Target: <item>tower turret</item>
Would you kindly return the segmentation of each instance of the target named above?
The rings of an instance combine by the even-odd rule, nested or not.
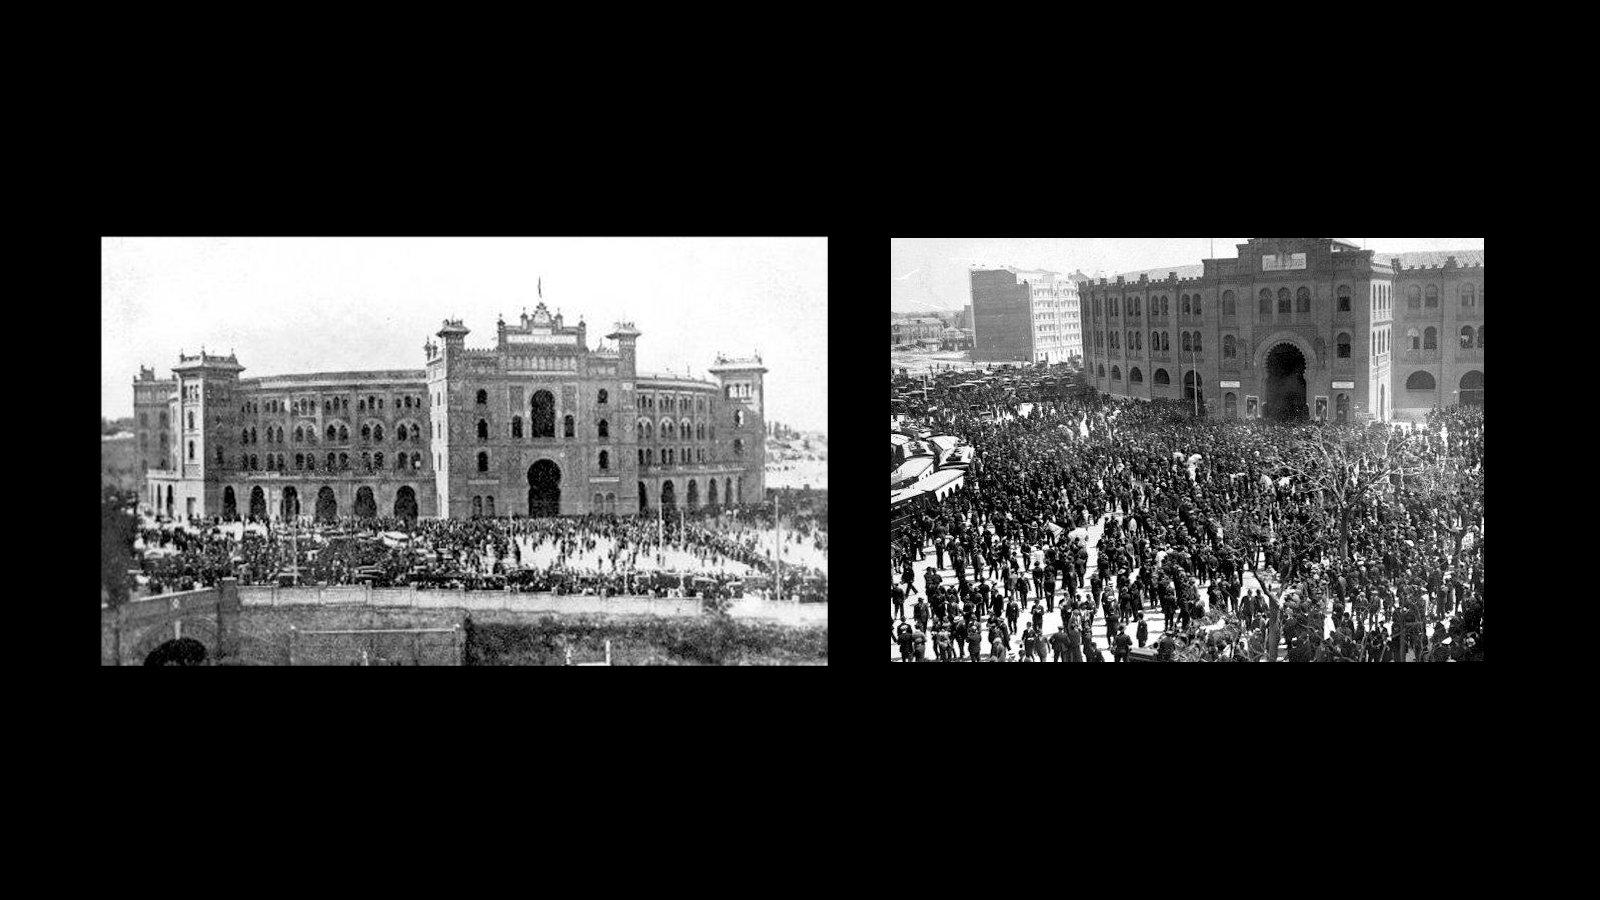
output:
[[[759,354],[753,353],[750,357],[732,358],[719,354],[716,361],[709,371],[717,377],[727,399],[741,401],[760,416],[763,408],[762,376],[768,371],[763,365]]]
[[[619,355],[619,377],[630,380],[636,377],[636,340],[643,333],[636,329],[632,322],[617,322],[614,330],[606,337],[616,342]]]

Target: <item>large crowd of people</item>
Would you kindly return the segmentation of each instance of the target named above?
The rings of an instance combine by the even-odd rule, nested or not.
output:
[[[905,660],[1105,661],[1151,656],[1159,661],[1480,661],[1483,653],[1483,407],[1440,407],[1417,424],[1286,424],[1196,417],[1192,402],[1113,400],[1081,385],[1053,393],[1020,414],[1016,384],[990,379],[976,385],[962,378],[897,384],[902,429],[961,435],[977,450],[965,484],[941,502],[925,498],[891,544],[891,653]],[[1043,620],[1060,607],[1060,622],[1051,633]],[[1158,614],[1161,634],[1147,641]]]
[[[135,595],[210,587],[225,577],[237,577],[242,584],[348,585],[369,582],[379,586],[591,593],[606,595],[775,594],[778,567],[771,504],[690,511],[660,517],[595,515],[540,518],[425,519],[368,518],[321,522],[304,519],[287,522],[175,522],[145,517],[134,543]],[[826,600],[826,504],[783,509],[783,597]]]

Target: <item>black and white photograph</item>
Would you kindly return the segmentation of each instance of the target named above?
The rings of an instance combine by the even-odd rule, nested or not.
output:
[[[826,665],[828,661],[828,243],[826,238],[108,237],[101,238],[102,665]]]
[[[890,239],[890,662],[1482,662],[1484,652],[1484,238],[922,238]]]

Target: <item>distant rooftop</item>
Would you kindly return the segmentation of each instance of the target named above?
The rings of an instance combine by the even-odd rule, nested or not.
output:
[[[1484,250],[1429,251],[1394,254],[1383,254],[1375,253],[1374,260],[1380,262],[1387,262],[1391,259],[1399,258],[1401,268],[1443,266],[1449,257],[1454,256],[1458,266],[1484,266]]]

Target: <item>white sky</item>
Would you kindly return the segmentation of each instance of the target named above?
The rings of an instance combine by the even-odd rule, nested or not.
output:
[[[1066,274],[1080,270],[1092,277],[1169,266],[1196,265],[1211,255],[1214,241],[1215,258],[1236,258],[1238,245],[1248,238],[1096,238],[983,239],[979,238],[891,239],[891,309],[908,310],[915,304],[942,301],[943,308],[957,310],[970,302],[969,268],[976,266],[1048,269]],[[1342,238],[1347,241],[1383,253],[1484,249],[1484,238]]]
[[[758,350],[765,364],[765,417],[802,430],[827,430],[827,242],[825,238],[139,238],[102,241],[102,414],[111,419],[132,415],[132,382],[140,365],[156,366],[158,377],[169,377],[180,352],[236,352],[245,377],[334,370],[423,369],[423,345],[447,317],[465,320],[468,348],[494,346],[498,314],[511,323],[538,303],[537,280],[542,276],[544,302],[573,326],[582,315],[593,348],[619,319],[631,319],[639,330],[639,370],[669,371],[707,378],[717,352],[743,356]]]

